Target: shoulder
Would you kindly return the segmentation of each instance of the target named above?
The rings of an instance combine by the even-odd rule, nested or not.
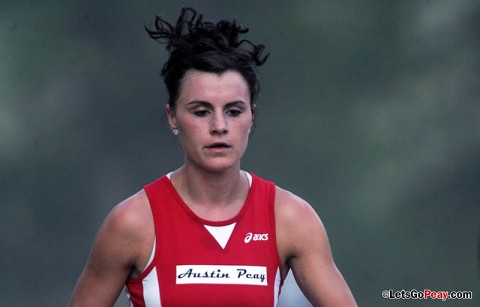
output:
[[[152,217],[148,198],[144,190],[142,190],[121,202],[113,208],[107,217],[105,222],[110,224],[121,233],[130,234],[134,234],[143,228],[150,221],[152,221]]]
[[[112,209],[103,222],[98,232],[95,242],[94,248],[102,251],[105,255],[118,257],[122,257],[124,262],[136,263],[142,257],[141,248],[147,238],[151,237],[153,242],[154,231],[153,220],[150,212],[148,199],[144,191],[142,190],[117,205]]]
[[[276,186],[275,205],[275,212],[276,218],[279,222],[287,224],[292,226],[296,224],[302,224],[302,225],[306,222],[310,222],[321,223],[320,219],[315,211],[309,203],[300,197],[291,192]]]
[[[153,242],[154,230],[153,222],[150,222],[149,205],[148,199],[142,190],[113,208],[102,224],[94,242],[89,258],[72,296],[71,306],[112,306],[124,283],[127,278],[138,271],[139,265],[143,263],[148,255],[147,246]],[[152,232],[149,243],[144,239],[149,237],[148,232]]]
[[[314,247],[324,248],[328,246],[328,240],[326,232],[321,219],[311,205],[306,201],[293,193],[276,186],[275,209],[275,214],[277,238],[277,243],[281,258],[286,262],[290,259],[297,257]]]
[[[140,243],[146,238],[153,242],[154,232],[154,224],[149,201],[145,192],[143,189],[126,199],[113,208],[105,222],[106,224],[111,226],[118,237],[124,240]]]
[[[142,190],[123,201],[113,208],[101,226],[93,248],[105,257],[112,259],[131,268],[134,267],[133,276],[143,269],[144,265],[148,261],[155,237],[155,228],[148,198],[144,190]]]

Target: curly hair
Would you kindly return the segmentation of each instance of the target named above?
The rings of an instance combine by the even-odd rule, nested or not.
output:
[[[236,20],[231,21],[223,20],[216,22],[203,20],[203,15],[191,8],[182,8],[181,13],[175,25],[169,23],[159,16],[155,16],[154,27],[145,28],[151,38],[166,44],[166,48],[170,55],[161,72],[169,94],[169,104],[171,108],[175,108],[175,102],[179,95],[179,89],[183,78],[186,72],[192,69],[207,72],[211,72],[220,74],[228,70],[238,71],[245,79],[249,85],[251,105],[253,104],[259,91],[260,87],[257,77],[257,67],[265,63],[269,55],[262,56],[264,45],[251,43],[248,39],[239,40],[240,35],[248,32],[248,28],[236,24]]]

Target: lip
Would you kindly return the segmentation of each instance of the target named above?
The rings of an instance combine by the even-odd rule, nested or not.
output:
[[[231,147],[228,143],[222,142],[215,142],[206,146],[205,148],[211,152],[217,153],[221,153],[226,151],[230,149]]]

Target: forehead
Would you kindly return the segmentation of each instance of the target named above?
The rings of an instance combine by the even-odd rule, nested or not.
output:
[[[213,103],[226,103],[237,100],[242,100],[249,104],[250,100],[250,96],[248,84],[242,75],[235,71],[227,71],[220,74],[208,72],[204,72],[195,70],[190,70],[185,74],[180,89],[180,93],[176,103],[188,103],[189,101],[198,100],[207,101]]]

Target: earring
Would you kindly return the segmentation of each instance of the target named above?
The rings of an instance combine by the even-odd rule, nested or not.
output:
[[[179,133],[178,129],[174,128],[172,128],[172,133],[177,136]]]

